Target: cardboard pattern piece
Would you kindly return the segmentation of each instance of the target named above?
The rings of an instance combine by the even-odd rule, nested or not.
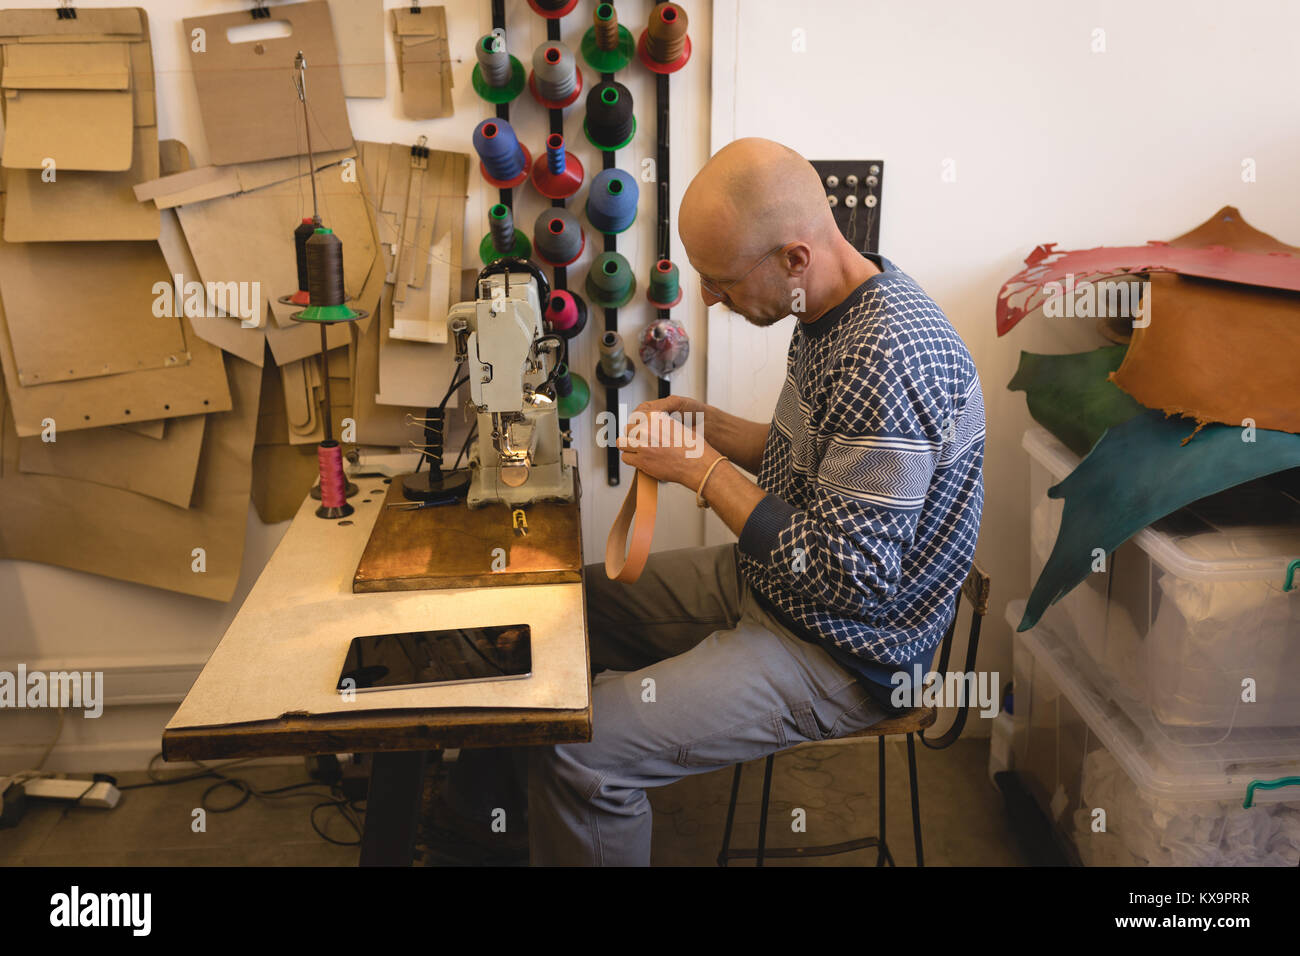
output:
[[[201,168],[140,185],[136,195],[154,200],[166,210],[175,207],[197,274],[189,277],[215,289],[229,281],[258,282],[266,306],[262,325],[253,331],[223,318],[203,329],[217,344],[243,355],[243,349],[261,349],[247,334],[235,345],[235,334],[256,331],[256,338],[266,340],[278,365],[320,353],[320,329],[288,319],[300,307],[278,304],[278,297],[296,291],[298,285],[292,228],[303,218],[305,201],[309,214],[311,189],[305,160],[294,158],[225,169]],[[317,171],[317,184],[323,221],[343,241],[345,286],[360,308],[373,311],[364,304],[367,286],[377,257],[373,220],[358,179],[341,160],[355,158],[353,151],[321,157],[316,162],[335,161]],[[342,323],[327,328],[328,347],[347,346],[350,333]],[[179,259],[174,236],[165,242]],[[230,235],[240,235],[240,242],[229,242]]]
[[[1005,334],[1028,314],[1040,311],[1050,296],[1057,294],[1068,280],[1075,284],[1127,277],[1139,273],[1162,272],[1300,292],[1300,248],[1288,246],[1247,224],[1234,207],[1224,207],[1202,225],[1175,240],[1163,242],[1152,241],[1137,247],[1108,247],[1066,252],[1055,249],[1055,243],[1037,246],[1025,260],[1026,268],[1009,279],[997,294],[996,317],[998,336]]]
[[[204,341],[257,366],[262,365],[266,348],[266,341],[263,327],[268,317],[262,316],[262,325],[245,326],[239,319],[220,314],[220,310],[210,309],[211,314],[189,316],[189,321],[196,335]],[[185,239],[175,208],[160,211],[161,221],[159,243],[171,276],[193,277],[198,282],[199,272]]]
[[[0,510],[0,557],[40,562],[216,600],[229,601],[237,585],[242,557],[250,490],[250,463],[256,424],[260,371],[253,366],[231,357],[228,364],[230,401],[227,411],[208,416],[190,508],[181,508],[131,491],[69,478],[22,474],[18,468],[18,447],[8,409],[3,410],[3,468],[0,491],[6,506]],[[221,352],[212,349],[220,368]]]
[[[159,241],[170,275],[199,281],[200,274],[182,230],[175,207],[185,201],[196,201],[195,194],[207,199],[241,190],[243,183],[256,184],[294,174],[298,162],[281,160],[228,168],[204,167],[198,180],[201,185],[196,187],[194,178],[179,175],[192,169],[188,149],[177,140],[165,140],[160,145],[160,163],[162,178],[137,185],[135,192],[143,204],[150,199],[159,206],[161,219]],[[256,325],[246,325],[237,318],[226,315],[209,300],[207,314],[190,316],[191,323],[197,335],[206,341],[259,367],[263,364],[266,347],[265,325],[267,317],[264,311]],[[318,163],[341,160],[345,153],[337,153],[325,158],[318,158]],[[214,178],[220,182],[220,189],[213,186]]]
[[[60,432],[138,421],[230,410],[231,398],[220,350],[196,336],[187,320],[184,324],[188,362],[167,367],[30,386],[20,385],[4,309],[0,309],[0,362],[18,435],[24,437],[41,434],[46,418],[54,418]]]
[[[0,11],[0,44],[4,45],[5,72],[18,88],[6,96],[6,152],[6,188],[8,197],[4,236],[8,242],[81,241],[140,241],[158,238],[159,222],[156,210],[137,202],[130,189],[135,183],[158,177],[158,142],[153,65],[147,16],[138,7],[82,11],[76,20],[60,20],[45,10]],[[62,94],[54,114],[30,110],[32,93],[40,100],[45,91]],[[115,94],[114,102],[106,109],[105,94]],[[127,71],[126,87],[121,86],[123,65]]]
[[[338,42],[341,65],[343,93],[347,98],[382,98],[386,96],[386,57],[383,0],[329,0],[335,36]]]
[[[429,260],[434,229],[442,229],[448,237],[448,289],[435,321],[445,327],[446,307],[462,297],[460,258],[470,157],[462,153],[431,151],[426,162],[414,162],[409,144],[358,143],[360,178],[369,203],[376,209],[380,253],[373,275],[388,290],[379,307],[383,321],[359,330],[353,350],[353,414],[358,444],[404,448],[420,436],[419,427],[408,422],[407,415],[422,416],[435,387],[439,393],[431,401],[436,404],[449,383],[450,347],[398,341],[383,330],[385,324],[391,329],[400,261],[407,262],[405,289],[410,296],[409,280],[428,286]],[[380,404],[380,344],[387,350],[386,379],[391,389],[399,375],[393,363],[406,357],[416,395],[381,395],[386,399],[412,398],[415,404]],[[413,175],[420,187],[414,207],[410,186]],[[448,416],[449,437],[459,416]],[[425,254],[414,254],[423,241]],[[408,223],[408,206],[415,212]],[[421,227],[416,217],[429,225]]]
[[[409,119],[435,119],[453,115],[451,64],[445,8],[424,6],[414,9],[407,7],[393,10],[394,39],[400,83],[402,113]]]
[[[328,4],[322,0],[271,7],[271,20],[287,22],[292,35],[259,39],[254,42],[231,42],[226,31],[269,21],[252,21],[247,10],[183,20],[185,36],[202,29],[206,46],[202,52],[189,45],[202,122],[212,163],[218,166],[306,154],[302,107],[293,83],[295,54],[304,52],[313,149],[318,153],[347,148],[352,142],[336,43]]]
[[[123,173],[59,171],[55,182],[45,182],[37,170],[6,170],[6,201],[4,237],[5,242],[132,241],[158,240],[160,230],[159,212],[153,205],[137,201],[133,188],[135,184],[158,176],[157,130],[153,127],[137,127],[135,131],[134,159],[130,169]]]
[[[160,441],[165,435],[167,419],[158,419],[152,421],[136,422],[107,427],[122,429],[146,437]]]
[[[25,386],[119,374],[146,369],[168,368],[190,362],[180,317],[156,316],[157,282],[171,288],[166,264],[157,242],[117,243],[68,242],[64,243],[0,243],[0,287],[17,374],[17,384]],[[166,294],[168,307],[172,306],[172,295]]]
[[[382,184],[381,215],[393,238],[387,258],[392,294],[384,300],[379,352],[377,403],[425,408],[439,403],[454,369],[454,349],[447,342],[445,327],[446,313],[459,295],[460,260],[463,241],[464,199],[468,181],[469,157],[461,152],[430,151],[426,168],[414,167],[409,151],[398,147],[389,149],[387,171]],[[455,407],[458,400],[454,393],[447,407]],[[401,322],[403,335],[394,334]]]
[[[292,519],[315,483],[318,473],[318,465],[315,447],[310,445],[260,444],[254,447],[253,459],[252,500],[260,520],[265,524],[276,524]]]
[[[133,150],[133,98],[130,87],[130,61],[126,43],[5,44],[5,64],[0,80],[5,99],[6,133],[2,162],[5,167],[41,170],[52,162],[55,169],[110,171],[122,171],[130,168]]]
[[[110,426],[66,433],[48,443],[39,436],[19,439],[19,468],[22,473],[57,476],[123,489],[163,501],[180,508],[190,507],[207,417],[196,415],[172,420],[162,439],[144,436],[122,427]]]

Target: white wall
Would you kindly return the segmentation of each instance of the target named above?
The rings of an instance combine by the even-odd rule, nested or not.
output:
[[[1010,679],[1010,631],[1003,617],[1005,602],[1028,594],[1027,463],[1018,441],[1030,421],[1022,394],[1005,390],[1021,351],[1071,352],[1106,344],[1085,320],[1024,322],[1000,341],[994,327],[995,294],[1036,244],[1057,241],[1065,249],[1169,239],[1197,225],[1225,204],[1236,205],[1251,224],[1290,243],[1300,242],[1300,197],[1296,174],[1300,137],[1295,101],[1300,5],[1283,0],[1044,3],[1039,0],[998,0],[985,4],[896,0],[821,0],[796,7],[778,0],[715,0],[714,150],[741,136],[760,135],[784,142],[812,159],[884,158],[881,251],[930,291],[963,336],[981,373],[988,423],[983,524],[976,559],[992,577],[992,604],[978,664]],[[772,413],[781,380],[788,330],[761,332],[716,308],[710,320],[709,401],[763,419]],[[1243,183],[1242,162],[1254,159],[1258,181]],[[941,180],[945,160],[955,161],[956,182]],[[807,52],[793,50],[794,30],[803,30]],[[1092,52],[1096,29],[1104,30],[1105,52]],[[979,720],[970,732],[987,733]]]
[[[105,669],[110,706],[103,717],[90,722],[71,714],[46,769],[87,771],[140,768],[159,747],[160,731],[217,642],[288,525],[263,526],[252,511],[240,589],[227,605],[26,562],[0,561],[0,670],[13,670],[21,660],[32,669]],[[491,28],[490,0],[446,0],[453,65],[455,117],[429,122],[411,122],[398,116],[396,65],[388,38],[389,87],[386,100],[349,100],[353,136],[359,140],[410,142],[425,134],[429,147],[473,152],[470,136],[477,123],[495,112],[472,91],[473,43]],[[242,0],[136,0],[149,14],[156,78],[160,136],[185,141],[198,164],[208,161],[181,22],[184,17],[252,8]],[[692,174],[708,156],[710,15],[706,4],[688,4],[695,54],[690,64],[672,78],[672,211]],[[627,488],[606,485],[604,449],[596,448],[592,415],[603,408],[603,389],[597,389],[590,412],[574,423],[582,473],[584,550],[589,561],[602,557],[605,535]],[[58,721],[54,713],[0,711],[0,773],[24,768],[48,745]],[[617,165],[640,177],[642,158],[656,158],[654,82],[648,71],[638,65],[617,75],[635,101],[639,127],[633,147],[617,152]],[[656,193],[653,183],[642,183],[637,224],[619,239],[619,249],[631,262],[642,290],[655,256]],[[662,508],[656,543],[663,548],[699,544],[703,533],[700,515],[688,493],[676,488]],[[521,0],[506,0],[509,50],[528,67],[535,47],[546,39],[546,24]],[[703,304],[694,293],[673,313],[697,339],[698,352],[673,382],[682,393],[703,394]],[[486,210],[498,197],[476,174],[471,175],[464,262],[477,262],[477,245],[487,226]],[[512,107],[512,125],[535,156],[550,129],[546,112],[525,93]],[[565,139],[592,176],[601,169],[601,156],[582,136],[585,94],[566,114]],[[571,365],[592,382],[603,312],[593,309],[588,330],[573,344]],[[562,21],[562,39],[576,53],[595,4],[584,2]],[[530,234],[534,218],[548,202],[530,188],[515,191],[516,222]],[[622,0],[616,5],[622,22],[638,36],[653,5],[649,0]],[[655,314],[639,298],[619,315],[624,338],[633,338]],[[622,393],[631,406],[656,395],[654,381],[639,367],[637,380]],[[589,236],[587,251],[569,271],[570,286],[579,290],[591,260],[604,246]],[[83,0],[82,7],[122,6],[130,0]],[[686,264],[674,231],[674,259]],[[588,86],[600,77],[583,67]],[[387,9],[407,5],[385,0]]]

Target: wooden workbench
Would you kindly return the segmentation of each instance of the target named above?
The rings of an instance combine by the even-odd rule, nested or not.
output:
[[[231,625],[162,735],[164,759],[178,760],[346,753],[375,753],[361,863],[409,863],[426,753],[442,749],[579,742],[591,740],[591,689],[582,580],[354,594],[353,579],[388,490],[382,478],[359,479],[360,493],[349,501],[357,511],[343,522],[316,518],[317,501],[307,498]],[[354,702],[342,699],[335,687],[351,638],[364,635],[525,622],[532,628],[533,674],[526,679],[435,687],[356,692]],[[423,511],[434,521],[439,507]]]

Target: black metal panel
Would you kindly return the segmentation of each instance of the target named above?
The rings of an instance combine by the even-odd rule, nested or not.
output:
[[[812,164],[820,175],[837,224],[845,237],[860,251],[878,253],[883,189],[883,160],[812,160]]]

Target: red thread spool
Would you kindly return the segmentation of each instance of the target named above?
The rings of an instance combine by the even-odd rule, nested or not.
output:
[[[317,450],[321,504],[317,511],[318,517],[341,517],[351,514],[354,509],[347,503],[346,496],[347,483],[344,472],[341,447],[336,441],[328,440],[319,444]]]

